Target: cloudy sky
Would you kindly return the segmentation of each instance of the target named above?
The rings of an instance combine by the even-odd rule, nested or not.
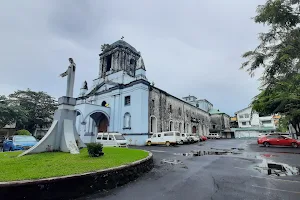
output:
[[[136,0],[111,0],[107,1],[85,0],[32,0],[20,1],[13,0],[0,2],[0,25],[1,29],[0,46],[0,94],[7,95],[18,89],[24,89],[28,88],[39,91],[44,91],[55,97],[65,95],[66,79],[59,78],[59,74],[67,69],[69,57],[73,57],[77,65],[75,88],[74,94],[78,94],[83,81],[87,80],[90,86],[93,79],[97,78],[98,72],[98,55],[101,51],[100,46],[104,43],[112,43],[124,36],[124,40],[141,52],[146,66],[148,79],[158,87],[177,97],[192,95],[211,101],[215,107],[231,115],[236,111],[248,106],[251,100],[258,92],[258,76],[250,78],[246,71],[238,70],[243,60],[241,56],[243,52],[253,49],[258,43],[257,34],[265,29],[260,25],[256,24],[250,18],[255,16],[256,6],[265,2],[264,0],[191,0],[187,1],[161,0],[144,1]]]

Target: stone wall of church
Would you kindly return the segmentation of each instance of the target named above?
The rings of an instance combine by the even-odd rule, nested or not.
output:
[[[210,121],[210,117],[208,113],[198,108],[159,89],[152,86],[150,86],[149,97],[149,133],[160,132],[172,130],[178,131],[186,133],[194,133],[202,135],[208,135],[209,131]]]

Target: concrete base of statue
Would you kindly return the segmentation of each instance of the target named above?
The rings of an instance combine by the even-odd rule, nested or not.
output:
[[[80,138],[77,132],[75,125],[76,118],[77,114],[74,108],[76,102],[75,98],[64,96],[58,99],[59,108],[55,111],[53,123],[47,133],[37,144],[20,155],[21,156],[28,154],[32,154],[36,153],[57,151],[68,152],[72,154],[79,154],[79,149],[86,146],[85,145]]]

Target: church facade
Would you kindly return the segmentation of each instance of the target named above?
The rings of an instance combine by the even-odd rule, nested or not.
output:
[[[131,145],[145,145],[145,142],[152,133],[173,130],[177,130],[181,132],[192,133],[200,135],[206,135],[209,133],[210,117],[208,112],[188,103],[184,100],[178,98],[150,84],[147,79],[145,65],[141,55],[134,47],[122,40],[120,40],[110,45],[103,45],[102,51],[99,55],[99,74],[97,78],[93,80],[92,86],[88,89],[86,81],[82,86],[79,97],[77,99],[75,108],[78,114],[76,121],[76,127],[81,138],[85,143],[94,142],[98,132],[122,132]]]

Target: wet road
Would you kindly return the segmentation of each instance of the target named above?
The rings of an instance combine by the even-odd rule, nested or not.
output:
[[[104,193],[100,193],[80,198],[80,200],[87,199],[94,200],[98,199],[115,200],[119,199],[126,200],[162,200],[202,199],[217,200],[238,200],[242,199],[249,200],[265,200],[269,199],[276,200],[284,200],[282,199],[296,200],[300,199],[300,176],[271,176],[267,175],[267,171],[258,167],[264,163],[274,162],[287,164],[291,167],[295,167],[300,166],[300,148],[296,149],[290,148],[272,148],[258,147],[255,140],[212,140],[197,144],[183,145],[176,147],[165,147],[161,146],[141,147],[144,149],[151,151],[154,156],[155,165],[154,169],[137,180],[124,186]],[[193,151],[210,151],[227,152],[226,155],[182,156]],[[170,164],[171,161],[176,164]]]

